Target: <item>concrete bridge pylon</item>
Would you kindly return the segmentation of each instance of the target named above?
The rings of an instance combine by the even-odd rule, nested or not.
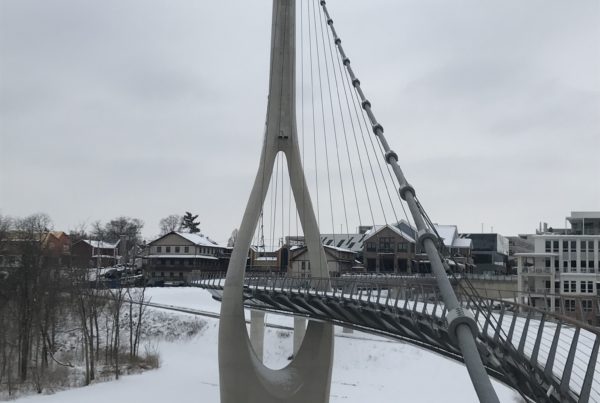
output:
[[[293,194],[307,245],[312,276],[328,278],[327,261],[320,239],[320,233],[303,171],[297,136],[295,94],[295,19],[296,9],[295,0],[273,0],[271,47],[271,65],[266,128],[258,171],[243,217],[238,236],[230,261],[223,293],[219,331],[219,367],[221,403],[327,403],[329,399],[333,354],[333,324],[309,321],[301,345],[296,341],[294,349],[294,358],[285,368],[278,370],[269,369],[262,362],[262,347],[255,351],[246,329],[243,300],[243,290],[246,261],[251,242],[269,186],[276,157],[280,152],[285,155]],[[262,346],[257,340],[261,335],[256,328],[255,345]]]

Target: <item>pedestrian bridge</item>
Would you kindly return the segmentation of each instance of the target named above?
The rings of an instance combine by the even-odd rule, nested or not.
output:
[[[538,402],[600,402],[600,368],[597,363],[600,340],[600,330],[558,313],[510,300],[480,296],[467,290],[456,288],[460,305],[474,314],[478,328],[476,340],[478,349],[488,374],[520,392],[523,397]],[[462,355],[448,328],[447,312],[434,278],[399,277],[395,278],[303,278],[274,275],[249,276],[245,280],[243,292],[244,306],[254,309],[303,316],[313,320],[329,322],[369,333],[391,337],[437,353],[463,363]],[[209,290],[216,299],[220,300],[226,280],[220,275],[200,278],[193,281],[193,285]]]

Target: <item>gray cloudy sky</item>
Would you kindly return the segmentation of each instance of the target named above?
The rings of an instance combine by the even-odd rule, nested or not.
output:
[[[189,210],[199,214],[203,232],[222,242],[240,222],[258,162],[266,110],[271,4],[270,0],[214,2],[205,1],[75,0],[0,0],[0,214],[21,216],[40,211],[51,215],[57,229],[69,230],[79,224],[126,215],[143,219],[147,238],[157,233],[160,217]],[[480,231],[481,223],[507,235],[533,231],[541,220],[560,227],[571,210],[600,210],[600,2],[596,0],[563,1],[391,0],[354,1],[330,0],[328,4],[353,65],[393,148],[401,153],[401,165],[435,222],[458,225],[461,231]]]

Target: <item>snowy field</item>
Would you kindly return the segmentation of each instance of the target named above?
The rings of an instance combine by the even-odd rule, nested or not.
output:
[[[464,403],[478,401],[465,367],[442,357],[406,344],[359,332],[347,334],[336,328],[335,353],[330,403],[390,402],[394,401]],[[163,340],[159,342],[161,365],[159,369],[136,375],[126,376],[117,381],[106,382],[49,395],[22,397],[18,402],[71,403],[87,402],[94,403],[129,403],[133,402],[158,403],[175,400],[179,403],[204,403],[219,402],[217,347],[218,319],[200,318],[207,323],[196,336],[171,342]],[[152,302],[215,312],[219,311],[219,303],[213,300],[207,291],[195,288],[155,288],[146,290]],[[285,365],[292,350],[291,332],[267,328],[265,334],[265,363],[271,368],[279,368]],[[502,402],[517,402],[522,401],[518,394],[501,384],[493,382]],[[292,318],[267,314],[266,322],[292,326]],[[188,314],[168,313],[183,318],[190,318]]]

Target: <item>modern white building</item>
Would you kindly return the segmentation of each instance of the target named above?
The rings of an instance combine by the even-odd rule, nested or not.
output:
[[[533,304],[542,308],[550,308],[578,318],[591,323],[597,323],[599,309],[597,301],[600,289],[600,234],[560,234],[547,232],[543,234],[532,235],[534,243],[534,253],[516,253],[518,277],[518,289],[521,301],[531,300]],[[589,217],[586,223],[593,223],[587,228],[593,228],[594,222],[593,217]]]

